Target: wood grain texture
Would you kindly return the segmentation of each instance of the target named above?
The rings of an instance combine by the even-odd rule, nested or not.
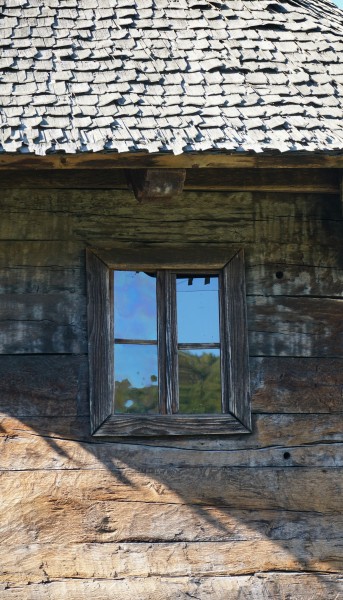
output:
[[[158,381],[159,395],[159,410],[162,415],[169,415],[178,412],[179,400],[178,371],[177,336],[176,305],[176,276],[168,271],[158,271],[156,283],[157,295],[157,318],[158,340],[158,369],[159,377]],[[147,423],[142,427],[149,429],[149,424]],[[113,426],[117,425],[114,421]]]
[[[339,600],[343,584],[341,576],[333,574],[306,573],[262,573],[256,572],[253,574],[237,576],[196,577],[162,577],[152,576],[148,578],[130,577],[124,578],[104,578],[93,580],[88,578],[66,579],[50,582],[45,575],[42,584],[19,585],[13,586],[5,584],[0,585],[0,590],[5,600],[77,600],[91,598],[95,600],[112,600],[117,597],[126,600],[130,600],[134,597],[138,597],[142,600],[187,600],[191,597],[203,600],[223,600],[223,598],[236,598],[240,600],[277,600],[285,598],[289,600]]]
[[[0,377],[1,383],[0,410],[4,413],[15,415],[24,419],[28,416],[69,416],[89,413],[88,400],[88,367],[86,355],[67,356],[63,355],[38,355],[32,356],[17,356],[5,355],[0,356]]]
[[[251,445],[247,442],[238,446],[234,441],[221,448],[213,448],[210,440],[201,447],[179,447],[171,442],[169,447],[165,441],[160,443],[161,447],[149,446],[149,442],[137,444],[132,439],[126,444],[117,442],[113,447],[106,442],[101,444],[88,441],[61,439],[50,435],[41,440],[35,431],[27,431],[18,423],[15,431],[3,433],[0,438],[1,455],[0,468],[5,471],[36,470],[103,470],[135,468],[139,471],[146,471],[146,464],[152,469],[165,468],[172,464],[174,468],[187,468],[196,470],[201,467],[212,469],[240,467],[249,468],[277,467],[287,469],[295,467],[317,467],[330,468],[343,466],[343,436],[338,430],[318,441],[314,440],[306,447],[296,447],[296,440],[284,439],[275,433],[273,439],[270,435],[269,446],[262,446],[262,439],[258,448],[255,439]]]
[[[14,294],[2,295],[0,299],[1,323],[0,352],[4,354],[19,353],[25,354],[34,353],[81,353],[86,352],[87,346],[85,308],[85,298],[79,295],[66,293],[56,294],[30,294]]]
[[[281,413],[327,413],[343,411],[343,364],[340,359],[318,358],[289,358],[272,357],[268,358],[250,358],[250,370],[253,408],[253,412]]]
[[[89,244],[95,245],[95,241],[109,242],[134,241],[166,243],[165,232],[168,228],[168,244],[210,242],[255,244],[267,240],[277,242],[280,246],[312,242],[313,228],[317,225],[320,231],[317,235],[317,244],[327,243],[331,246],[339,239],[341,215],[339,195],[333,196],[310,194],[296,194],[233,192],[186,192],[180,197],[174,199],[167,212],[162,201],[139,205],[128,191],[94,190],[88,193],[82,190],[53,190],[43,191],[5,190],[1,196],[1,208],[7,211],[7,219],[0,223],[0,239],[18,239],[45,240],[50,239],[87,240]]]
[[[3,412],[0,423],[1,559],[3,579],[0,597],[22,600],[103,599],[118,597],[126,599],[227,598],[313,600],[338,600],[342,594],[342,499],[342,360],[341,324],[343,288],[342,217],[339,192],[333,193],[337,174],[312,169],[319,158],[315,156],[305,175],[304,163],[290,182],[292,193],[262,192],[186,192],[165,210],[162,202],[140,206],[126,189],[114,191],[121,184],[121,172],[99,164],[98,174],[83,168],[85,188],[72,191],[74,172],[67,169],[65,183],[51,162],[49,171],[39,176],[43,190],[36,189],[31,171],[27,190],[21,173],[20,189],[2,189],[0,207],[4,217],[0,223],[0,288],[2,295],[1,341],[12,355],[0,356],[1,405]],[[89,424],[87,356],[85,319],[85,246],[96,246],[101,252],[120,247],[123,255],[146,248],[152,256],[164,249],[169,256],[196,246],[204,256],[210,242],[221,254],[245,247],[251,355],[250,366],[252,385],[253,433],[248,436],[186,436],[125,439],[91,437]],[[225,185],[254,185],[286,185],[289,172],[270,166],[271,172],[220,172],[220,159],[214,167]],[[189,174],[189,185],[213,186],[215,175],[205,171],[197,180],[197,168]],[[303,180],[304,185],[328,186],[325,193],[296,193]],[[24,346],[32,355],[17,354]],[[250,162],[250,168],[259,168],[260,162]],[[252,157],[242,157],[245,168]]]
[[[152,438],[148,441],[143,438],[137,438],[133,441],[112,438],[103,441],[94,439],[90,434],[88,415],[15,417],[10,415],[2,415],[0,433],[1,445],[15,448],[18,443],[17,462],[13,463],[13,453],[3,447],[3,466],[7,471],[13,465],[25,465],[29,468],[34,468],[31,456],[43,468],[56,464],[54,454],[47,451],[49,447],[54,448],[55,440],[60,439],[59,445],[68,449],[68,441],[73,442],[70,446],[74,456],[80,456],[80,465],[92,464],[94,455],[96,464],[104,463],[110,465],[114,458],[120,460],[124,457],[130,464],[145,465],[147,461],[158,461],[162,464],[203,464],[215,466],[217,458],[221,464],[239,464],[252,465],[254,456],[262,466],[266,464],[283,467],[292,466],[294,456],[304,467],[311,458],[311,464],[319,465],[324,456],[333,465],[332,457],[340,448],[335,444],[342,442],[341,414],[321,414],[287,415],[274,414],[270,415],[253,415],[253,432],[250,436],[204,437],[180,437],[167,441],[161,437]],[[69,469],[70,464],[69,455],[63,458],[58,457],[58,464]],[[30,447],[31,457],[21,456],[21,449],[25,453],[25,443]],[[315,454],[319,444],[324,444],[317,460]],[[46,441],[42,445],[38,439],[43,436]],[[298,445],[300,449],[293,456],[293,451]],[[285,459],[284,452],[288,452],[290,456]],[[257,449],[259,458],[255,457]],[[243,453],[240,460],[239,452]],[[234,453],[227,456],[227,452]]]
[[[257,571],[268,572],[273,564],[275,571],[324,571],[340,574],[343,556],[341,544],[333,540],[322,540],[319,546],[316,542],[292,540],[282,546],[274,541],[232,542],[157,543],[87,544],[68,545],[36,544],[29,545],[25,553],[15,548],[7,547],[8,551],[2,562],[4,574],[0,574],[0,582],[20,583],[23,579],[32,583],[63,578],[85,578],[90,571],[94,579],[106,577],[111,572],[116,578],[162,576],[190,576],[194,577],[222,575],[245,575]],[[20,573],[17,572],[20,563]]]
[[[221,356],[222,398],[222,412],[230,412],[249,430],[251,430],[251,403],[249,369],[249,356],[246,299],[244,253],[242,249],[225,265],[220,274],[220,318]]]
[[[251,511],[209,506],[196,507],[167,503],[158,505],[144,502],[106,501],[93,501],[88,498],[75,502],[70,498],[57,500],[44,497],[39,500],[39,510],[30,502],[30,498],[23,497],[11,507],[11,513],[17,524],[16,531],[4,516],[0,519],[0,535],[10,547],[15,547],[19,533],[22,544],[68,544],[115,543],[128,542],[133,543],[218,542],[257,541],[261,543],[265,540],[273,541],[282,545],[290,541],[313,540],[320,544],[322,540],[335,540],[335,544],[339,543],[343,530],[342,515],[323,515],[315,513],[259,510]]]
[[[205,190],[266,191],[322,193],[339,194],[339,172],[335,169],[257,169],[208,169],[188,169],[183,189],[190,190],[194,189]],[[24,188],[29,189],[82,189],[86,190],[95,189],[127,189],[127,182],[124,169],[79,169],[51,170],[44,170],[26,171],[18,178],[16,171],[1,171],[0,180],[0,189]]]
[[[62,414],[72,416],[88,414],[88,363],[86,355],[36,355],[31,356],[23,355],[9,355],[0,357],[0,372],[1,384],[0,411],[18,417],[46,416],[57,417]],[[328,414],[343,412],[343,361],[339,359],[266,357],[268,358],[250,358],[250,368],[253,412],[266,413]],[[54,420],[50,426],[54,429]]]
[[[95,436],[165,436],[171,435],[175,436],[222,435],[250,433],[250,430],[234,416],[230,414],[207,415],[199,414],[194,415],[166,414],[164,415],[113,415],[107,418],[99,430],[94,433]]]
[[[343,298],[334,298],[248,296],[247,305],[250,356],[272,356],[327,357],[338,358],[343,357],[342,330],[342,322]],[[64,293],[52,294],[29,294],[3,295],[0,299],[2,333],[0,339],[1,352],[9,354],[22,353],[85,353],[87,349],[87,338],[85,312],[86,306],[86,299],[84,295]]]
[[[160,198],[166,201],[173,201],[174,198],[182,193],[186,176],[186,169],[129,169],[126,171],[129,184],[133,191],[138,202],[150,202]]]
[[[92,433],[96,431],[113,411],[114,391],[114,376],[113,311],[113,275],[102,261],[89,251],[87,255],[87,304],[88,328],[89,387],[91,428]]]
[[[340,467],[327,467],[248,467],[175,467],[171,464],[167,467],[137,470],[134,464],[131,468],[71,470],[3,471],[1,475],[1,483],[2,497],[13,504],[13,492],[16,498],[27,496],[35,503],[41,502],[43,498],[50,498],[50,502],[65,501],[69,498],[73,502],[81,502],[87,498],[93,501],[118,501],[160,504],[183,504],[198,506],[213,506],[244,510],[282,510],[331,514],[341,514],[342,482]]]
[[[0,168],[7,169],[33,170],[38,169],[71,169],[80,168],[84,169],[105,168],[241,168],[270,168],[274,169],[293,168],[309,168],[313,169],[328,168],[343,168],[343,158],[340,154],[331,153],[296,152],[292,152],[255,154],[255,153],[206,152],[188,153],[177,155],[166,153],[125,152],[119,153],[112,152],[83,153],[68,155],[60,154],[43,156],[6,153],[0,156]]]

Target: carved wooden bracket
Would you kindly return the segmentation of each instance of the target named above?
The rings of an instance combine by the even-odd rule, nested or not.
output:
[[[127,171],[128,183],[132,188],[136,198],[140,202],[148,201],[158,199],[162,199],[169,200],[182,193],[186,175],[186,169],[133,169]]]

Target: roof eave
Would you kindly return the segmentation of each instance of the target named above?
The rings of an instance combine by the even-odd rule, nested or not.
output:
[[[227,152],[192,152],[176,155],[169,153],[161,153],[129,152],[125,153],[109,152],[98,153],[86,152],[75,154],[49,154],[42,156],[32,154],[6,153],[0,154],[0,170],[92,169],[121,169],[172,168],[177,169],[212,168],[274,168],[279,169],[288,168],[312,168],[316,169],[325,168],[334,168],[343,169],[343,150],[338,152],[323,151],[313,152],[266,152],[262,153],[246,152],[239,153]]]

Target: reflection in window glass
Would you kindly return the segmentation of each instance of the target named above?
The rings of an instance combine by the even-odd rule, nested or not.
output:
[[[177,305],[178,343],[214,343],[219,342],[219,307],[218,276],[213,275],[209,276],[204,275],[200,276],[189,276],[183,277],[179,275],[176,282],[177,288]]]
[[[158,412],[158,373],[157,346],[128,344],[129,345],[115,344],[114,352],[115,370],[115,413],[149,414]]]
[[[178,355],[179,365],[179,412],[191,414],[198,413],[221,413],[221,387],[220,364],[220,349],[198,349],[196,350],[180,350]]]
[[[156,340],[157,336],[156,291],[156,278],[149,275],[143,272],[125,271],[114,271],[114,324],[115,338],[120,338],[138,340]]]

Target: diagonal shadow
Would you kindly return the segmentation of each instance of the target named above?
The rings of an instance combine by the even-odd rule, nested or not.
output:
[[[266,447],[263,415],[254,415],[254,433],[250,436],[213,437],[210,441],[199,438],[100,440],[90,436],[86,402],[87,394],[85,357],[44,357],[44,370],[37,369],[43,357],[7,357],[1,358],[3,416],[0,433],[3,440],[1,458],[3,473],[11,476],[15,486],[16,477],[33,481],[28,497],[19,497],[25,488],[19,486],[15,512],[20,521],[26,544],[64,543],[69,544],[159,544],[159,549],[179,548],[179,559],[169,558],[172,570],[181,556],[186,562],[182,568],[193,576],[247,575],[258,572],[272,575],[276,586],[278,574],[305,573],[316,577],[326,598],[340,593],[339,581],[325,579],[322,574],[338,574],[343,566],[339,551],[339,533],[341,525],[339,483],[336,475],[337,462],[330,458],[329,448],[337,449],[338,435],[330,433],[320,437],[321,445],[304,437],[304,443],[296,445],[289,432],[277,430]],[[217,555],[204,558],[204,542]],[[44,565],[45,581],[53,580],[48,565]],[[194,543],[198,545],[200,555],[187,554]],[[81,524],[73,531],[73,520],[82,513]],[[39,506],[40,518],[35,518],[34,502]],[[65,367],[56,372],[56,359],[61,365]],[[290,427],[291,419],[286,418],[284,428]],[[8,528],[1,529],[8,542]],[[66,368],[74,360],[74,367]]]

